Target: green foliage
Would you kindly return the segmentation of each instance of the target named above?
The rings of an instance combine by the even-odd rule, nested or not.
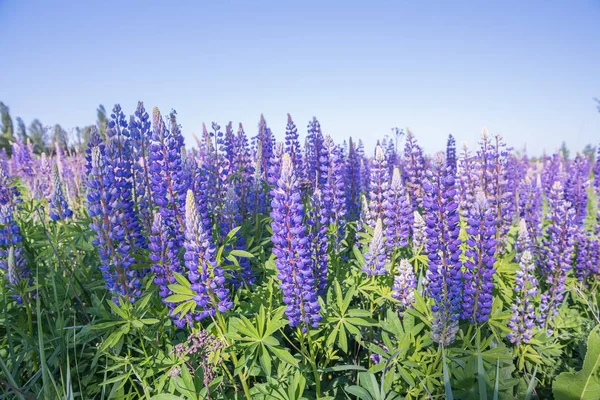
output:
[[[553,384],[552,389],[556,399],[573,399],[590,400],[600,398],[600,326],[598,326],[590,332],[587,342],[587,349],[582,369],[577,372],[562,372],[556,379]]]

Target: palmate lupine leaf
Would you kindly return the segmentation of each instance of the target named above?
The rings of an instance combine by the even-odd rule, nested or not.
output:
[[[596,326],[591,332],[588,338],[586,355],[584,361],[582,370],[576,373],[566,372],[561,373],[556,379],[553,385],[553,393],[556,399],[571,399],[590,400],[600,398],[600,379],[599,375],[600,369],[600,326]]]

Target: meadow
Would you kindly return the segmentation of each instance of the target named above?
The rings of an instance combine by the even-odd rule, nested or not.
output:
[[[156,107],[150,114],[141,101],[129,116],[116,104],[104,124],[91,126],[79,149],[66,141],[40,151],[30,141],[13,140],[0,152],[0,399],[278,399],[600,399],[600,301],[598,297],[600,257],[600,154],[561,152],[532,158],[484,129],[477,147],[458,146],[452,135],[439,144],[439,153],[425,154],[411,130],[393,132],[368,153],[360,140],[335,143],[315,118],[298,128],[290,116],[280,143],[262,115],[257,128],[212,125],[186,144],[175,111],[164,117]]]

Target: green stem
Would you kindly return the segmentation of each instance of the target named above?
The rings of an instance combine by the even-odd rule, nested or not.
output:
[[[316,398],[319,399],[321,398],[320,375],[319,375],[316,363],[316,358],[313,352],[314,347],[310,336],[310,332],[307,332],[306,336],[307,335],[309,351],[311,361],[311,365],[315,381],[316,387]]]
[[[23,301],[25,305],[28,323],[28,328],[30,337],[32,338],[34,337],[33,326],[33,318],[31,308],[27,296],[24,292],[22,295]],[[37,361],[37,358],[35,352],[32,352],[33,372],[36,372],[39,368]]]
[[[232,345],[224,333],[226,326],[225,321],[223,317],[220,313],[216,313],[218,324],[213,318],[213,321],[222,340],[231,348]],[[241,371],[238,375],[240,379],[245,396],[247,400],[251,400],[251,397],[249,389],[246,378]],[[232,351],[230,354],[235,367],[238,363],[237,355]],[[224,368],[227,372],[230,378],[234,382],[233,376],[229,372],[227,368]]]

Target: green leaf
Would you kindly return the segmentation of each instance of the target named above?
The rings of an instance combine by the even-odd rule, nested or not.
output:
[[[560,399],[570,399],[591,400],[600,398],[600,379],[598,375],[600,368],[600,326],[596,326],[591,332],[588,338],[587,345],[587,349],[582,370],[576,373],[564,372],[558,375],[554,382],[552,387],[555,398]]]
[[[182,398],[172,394],[159,394],[150,398],[150,400],[182,400]]]
[[[249,258],[254,258],[254,255],[251,253],[247,251],[236,249],[232,250],[231,249],[230,254],[231,254],[238,257]]]
[[[126,313],[118,306],[111,300],[108,300],[108,303],[111,309],[119,316],[123,319],[128,319],[128,317]]]
[[[269,353],[264,346],[261,345],[261,350],[259,360],[262,368],[266,375],[267,376],[271,376],[271,366],[272,366],[270,354]]]
[[[269,350],[274,353],[274,355],[286,363],[296,367],[298,366],[298,360],[295,359],[287,350],[287,349],[276,347],[270,347]]]
[[[446,398],[446,399],[451,400],[453,400],[453,394],[448,369],[445,352],[443,345],[441,348],[443,360],[443,376]]]
[[[359,386],[353,385],[355,386],[350,386],[346,388],[345,387],[345,391],[357,397],[358,399],[363,400],[373,400],[372,396],[371,396],[367,390]]]
[[[176,294],[174,295],[169,296],[164,300],[167,302],[175,303],[186,302],[192,299],[193,296],[180,294]]]

